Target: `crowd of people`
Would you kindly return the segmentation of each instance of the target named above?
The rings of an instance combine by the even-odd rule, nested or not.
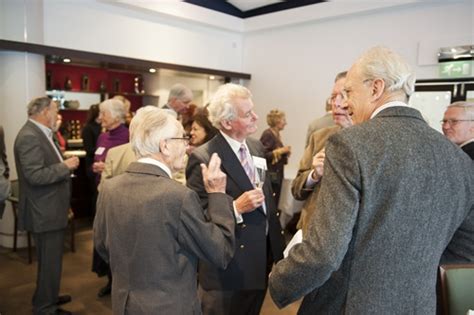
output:
[[[327,115],[310,123],[304,154],[292,186],[293,197],[305,201],[297,228],[302,230],[302,239],[283,256],[286,239],[277,215],[285,166],[291,153],[291,145],[284,145],[281,134],[287,124],[285,112],[271,109],[266,118],[269,127],[256,139],[258,117],[249,88],[230,82],[219,87],[205,108],[192,105],[193,93],[186,85],[176,84],[171,89],[165,107],[143,106],[127,124],[130,102],[117,96],[91,107],[87,123],[82,132],[86,153],[86,168],[97,199],[94,223],[93,271],[108,278],[107,285],[98,292],[100,297],[111,294],[113,314],[259,314],[268,288],[272,299],[279,308],[302,298],[299,314],[337,313],[435,313],[437,271],[440,263],[474,263],[474,103],[456,102],[447,107],[442,123],[443,135],[430,127],[417,110],[406,105],[414,89],[415,75],[405,60],[388,48],[376,47],[367,51],[346,71],[337,74],[328,102]],[[14,152],[20,187],[19,228],[31,232],[35,241],[38,260],[37,284],[33,299],[33,314],[70,314],[59,306],[70,301],[70,295],[59,295],[64,235],[70,199],[71,172],[80,165],[77,157],[65,158],[53,135],[58,129],[58,105],[46,96],[32,99],[27,107],[28,119],[15,139]],[[9,169],[0,127],[0,217],[9,191]]]

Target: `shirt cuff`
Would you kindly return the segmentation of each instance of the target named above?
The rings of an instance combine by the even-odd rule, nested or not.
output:
[[[321,180],[317,180],[317,181],[313,179],[312,174],[314,173],[314,169],[313,171],[312,169],[308,176],[305,183],[305,188],[314,188],[314,186]]]
[[[243,221],[243,216],[238,212],[235,205],[235,201],[233,201],[233,208],[236,221],[237,224],[239,224],[243,223],[244,219]]]

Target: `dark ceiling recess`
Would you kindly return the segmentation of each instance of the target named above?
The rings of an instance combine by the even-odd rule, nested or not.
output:
[[[276,3],[264,6],[250,10],[246,11],[242,11],[233,5],[225,1],[219,0],[183,0],[185,2],[230,15],[241,18],[247,18],[261,15],[295,8],[319,3],[328,2],[324,0],[289,0]]]

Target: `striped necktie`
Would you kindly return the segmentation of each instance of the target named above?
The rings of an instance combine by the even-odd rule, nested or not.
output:
[[[242,144],[239,150],[239,159],[245,171],[245,172],[249,178],[252,185],[254,184],[255,174],[255,172],[253,164],[249,156],[246,146]]]

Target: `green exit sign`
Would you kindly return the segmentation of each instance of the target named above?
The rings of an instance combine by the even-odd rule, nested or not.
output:
[[[468,60],[466,61],[455,61],[443,62],[439,64],[439,74],[441,78],[465,77],[467,77],[474,75],[474,60]]]

